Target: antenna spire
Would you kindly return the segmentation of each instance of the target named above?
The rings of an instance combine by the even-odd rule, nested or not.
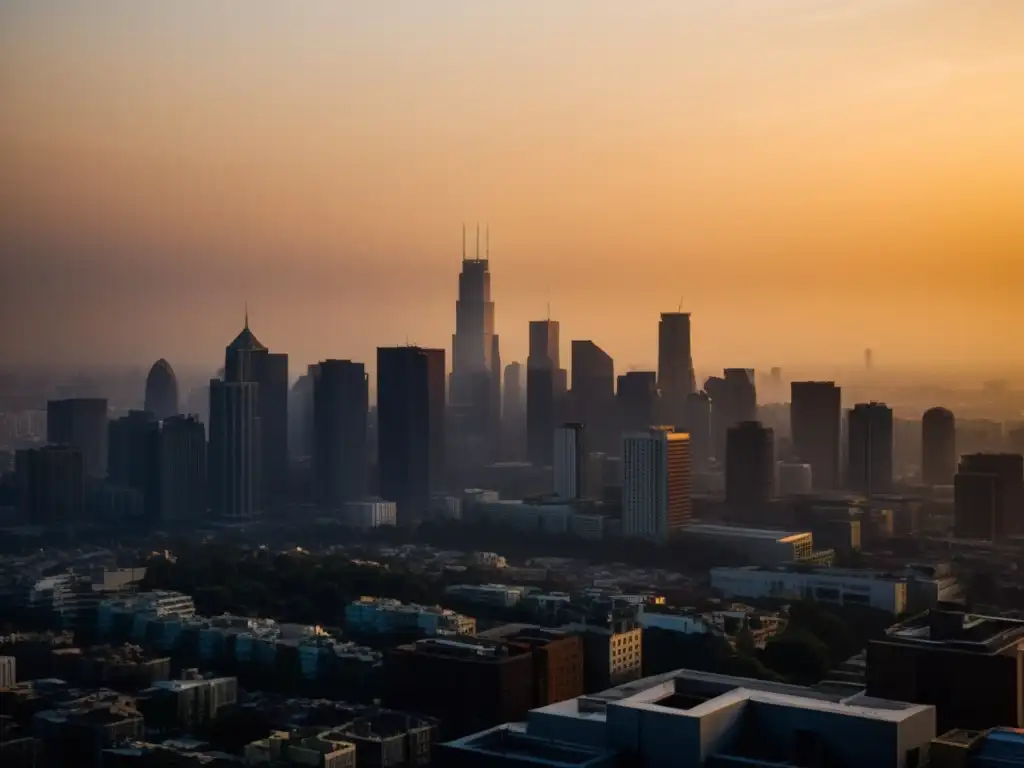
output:
[[[246,298],[244,305],[244,329],[247,330],[249,329],[249,322],[248,303]]]
[[[485,230],[485,259],[489,260],[489,223]]]
[[[480,260],[479,256],[480,254],[480,232],[479,223],[476,226],[476,235],[475,256],[475,260],[478,261]]]
[[[462,260],[465,261],[466,259],[466,227],[464,222],[462,228]]]

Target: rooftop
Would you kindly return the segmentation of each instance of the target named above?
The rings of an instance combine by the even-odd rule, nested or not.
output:
[[[501,726],[451,742],[451,746],[479,754],[481,758],[499,756],[516,759],[523,762],[532,761],[554,768],[564,768],[583,767],[593,764],[603,764],[612,757],[612,753],[592,748],[540,739],[527,735],[520,726],[514,724]]]
[[[698,535],[710,535],[776,541],[782,543],[790,543],[805,537],[810,537],[810,532],[789,532],[781,530],[751,528],[745,527],[696,523],[687,525],[682,529],[682,533]]]
[[[967,653],[998,654],[1024,641],[1024,620],[978,615],[950,609],[932,609],[893,626],[887,630],[885,640],[873,642],[893,642]]]

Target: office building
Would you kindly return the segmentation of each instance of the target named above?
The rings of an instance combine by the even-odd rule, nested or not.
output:
[[[15,456],[15,475],[18,492],[19,511],[23,520],[30,525],[71,525],[84,523],[85,495],[85,480],[84,459],[81,449],[69,446],[50,445],[34,449],[18,450]]]
[[[658,361],[657,384],[664,409],[663,413],[669,423],[678,428],[685,422],[687,397],[697,391],[691,349],[691,317],[688,312],[661,313],[658,332]]]
[[[616,409],[618,413],[618,429],[620,436],[624,433],[644,431],[657,424],[660,411],[660,398],[657,386],[657,374],[653,371],[631,371],[617,377]]]
[[[618,448],[617,431],[614,417],[615,385],[614,363],[611,357],[591,340],[573,340],[571,346],[571,367],[570,410],[573,419],[585,425],[592,450],[607,453],[614,453]]]
[[[104,478],[107,472],[108,405],[106,399],[92,398],[79,398],[49,401],[47,405],[47,442],[52,445],[64,445],[76,448],[82,453],[86,475],[95,478]]]
[[[800,381],[791,383],[790,423],[793,452],[797,461],[811,465],[813,488],[819,491],[830,491],[841,489],[841,425],[842,421],[841,390],[834,382]]]
[[[178,414],[179,410],[179,400],[177,380],[173,369],[165,359],[161,359],[154,363],[147,376],[145,385],[144,410],[152,414],[155,419],[162,420]]]
[[[369,384],[364,365],[347,360],[325,360],[318,364],[313,383],[314,418],[313,423],[313,469],[316,503],[323,510],[340,510],[347,502],[359,500],[367,493],[369,462],[367,435],[369,412]]]
[[[504,367],[504,382],[502,400],[502,454],[506,460],[520,461],[526,459],[526,411],[525,368],[520,362],[512,362]]]
[[[352,500],[344,502],[342,520],[343,524],[349,527],[361,530],[368,530],[379,527],[397,525],[397,503],[379,498],[367,498],[358,500]]]
[[[813,470],[811,465],[807,463],[777,462],[776,467],[776,491],[779,496],[785,497],[799,495],[809,495],[813,493]]]
[[[726,501],[732,515],[754,521],[762,516],[774,495],[775,481],[774,431],[755,421],[739,423],[728,430],[726,456]]]
[[[874,699],[855,687],[820,686],[806,687],[686,670],[681,670],[631,682],[597,694],[581,697],[528,712],[524,724],[499,727],[441,745],[440,757],[446,766],[472,768],[479,766],[579,766],[607,768],[620,765],[669,766],[847,766],[851,768],[908,768],[924,765],[936,728],[934,707]]]
[[[147,517],[155,518],[159,513],[160,481],[159,440],[160,424],[149,410],[143,411],[131,411],[125,416],[109,422],[108,435],[108,481],[113,485],[138,491],[143,497],[143,508]]]
[[[307,365],[307,371],[298,378],[292,387],[289,395],[288,412],[288,446],[291,459],[311,459],[314,452],[314,381],[319,368],[316,364]]]
[[[1024,458],[1019,454],[970,454],[962,457],[954,482],[955,535],[960,538],[1000,541],[1005,537],[1024,533]]]
[[[681,536],[692,542],[730,554],[752,564],[768,566],[810,560],[814,553],[813,536],[804,530],[798,532],[728,525],[693,523],[682,528]]]
[[[653,427],[644,432],[634,432],[623,435],[622,461],[623,465],[622,515],[622,531],[625,536],[665,542],[678,533],[692,516],[692,487],[689,434],[674,432],[670,427]]]
[[[691,435],[691,447],[693,463],[695,470],[705,470],[709,465],[713,455],[713,427],[711,399],[705,391],[691,393],[686,399],[683,423],[684,428]]]
[[[563,630],[579,634],[583,640],[585,664],[584,689],[588,692],[596,692],[640,678],[643,670],[643,630],[631,616],[624,615],[622,611],[613,609],[601,617],[594,615],[584,617],[584,621],[563,626]]]
[[[528,624],[505,624],[477,634],[477,638],[498,641],[509,645],[529,649],[532,656],[533,678],[533,707],[545,706],[582,695],[584,691],[584,669],[585,661],[583,640],[577,633],[560,629],[550,629]]]
[[[851,490],[868,496],[890,493],[893,485],[893,411],[883,403],[872,402],[859,404],[850,411],[848,419],[847,485]]]
[[[883,638],[869,641],[867,653],[867,693],[872,696],[934,706],[937,711],[938,732],[959,728],[980,730],[995,726],[1024,727],[1024,699],[1022,695],[1024,621],[971,614],[949,609],[933,609],[889,628]]]
[[[957,470],[956,423],[953,413],[946,408],[936,407],[925,412],[922,419],[922,445],[921,464],[922,482],[928,486],[951,486]]]
[[[263,513],[263,495],[261,451],[262,435],[258,404],[259,384],[249,381],[227,381],[216,379],[210,381],[210,429],[207,455],[208,463],[207,477],[210,509],[215,516],[232,521],[250,521]]]
[[[582,498],[585,494],[584,474],[587,462],[587,454],[584,425],[577,423],[566,423],[555,430],[553,456],[554,493],[561,500],[572,500]]]
[[[527,362],[527,452],[529,461],[536,466],[551,466],[553,445],[551,437],[559,415],[565,393],[566,373],[560,366],[559,337],[559,325],[556,320],[530,321],[529,328],[529,354]]]
[[[204,425],[191,415],[178,415],[167,418],[161,423],[158,438],[158,518],[161,523],[191,522],[203,519],[207,512],[207,446]]]
[[[495,331],[495,306],[491,296],[491,275],[489,269],[489,243],[481,259],[478,229],[476,251],[473,258],[466,257],[464,236],[462,266],[458,282],[458,296],[456,304],[456,330],[452,339],[452,369],[449,398],[450,407],[462,417],[457,421],[458,433],[449,436],[454,445],[453,455],[460,465],[482,465],[495,458],[500,444],[501,410],[501,380],[502,372],[499,349],[499,338]]]
[[[729,428],[745,421],[755,421],[757,417],[757,398],[754,370],[732,368],[724,370],[723,377],[711,377],[705,383],[704,389],[711,400],[713,433],[713,453],[720,463],[725,463],[727,436]]]
[[[384,499],[397,502],[399,525],[417,524],[429,507],[432,490],[439,489],[444,475],[445,350],[408,347],[377,348],[377,367],[378,463],[380,494]]]

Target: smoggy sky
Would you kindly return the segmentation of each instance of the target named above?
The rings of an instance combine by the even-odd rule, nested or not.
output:
[[[304,0],[298,3],[257,0],[6,0],[0,8],[0,360],[6,362],[216,362],[239,328],[247,299],[255,333],[271,348],[293,354],[293,369],[327,356],[373,361],[375,346],[406,342],[450,348],[463,224],[490,223],[494,299],[504,361],[525,357],[528,320],[550,316],[561,321],[564,359],[571,338],[593,338],[624,367],[655,360],[657,313],[683,305],[693,313],[697,366],[842,363],[873,347],[880,362],[991,364],[1024,346],[1024,0]]]

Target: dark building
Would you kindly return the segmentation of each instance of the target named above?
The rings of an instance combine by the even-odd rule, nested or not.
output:
[[[869,496],[890,493],[893,483],[893,411],[883,403],[858,403],[848,415],[848,450],[847,454],[848,470],[847,485],[852,490]]]
[[[163,420],[179,413],[179,397],[177,381],[173,370],[168,362],[164,359],[160,359],[153,365],[148,374],[145,385],[144,410],[150,413],[158,420]]]
[[[306,373],[300,376],[292,387],[289,395],[288,416],[289,429],[288,440],[289,455],[293,459],[307,459],[313,456],[314,448],[314,381],[317,369],[317,365],[308,365]]]
[[[444,471],[445,372],[444,350],[409,347],[377,348],[377,407],[379,484],[381,496],[398,504],[399,524],[416,524],[428,508],[432,489],[439,487]]]
[[[463,735],[507,722],[523,720],[535,703],[533,657],[528,648],[477,638],[464,637],[457,639],[428,639],[395,648],[389,655],[384,665],[385,705],[392,708],[418,712],[441,720],[449,735]]]
[[[497,640],[509,646],[529,650],[532,656],[533,708],[543,707],[583,695],[585,678],[585,658],[584,641],[580,634],[564,630],[542,628],[537,626],[511,624],[478,634],[479,638]]]
[[[842,422],[841,389],[833,382],[802,381],[791,383],[790,425],[793,452],[797,461],[811,465],[813,489],[817,491],[830,491],[841,489],[841,426]]]
[[[526,401],[524,367],[520,362],[512,362],[504,367],[504,382],[502,402],[503,407],[502,418],[503,454],[508,460],[523,460],[526,456]]]
[[[955,512],[955,533],[957,537],[995,541],[1024,532],[1024,458],[1019,454],[970,454],[962,457],[954,482]]]
[[[1007,444],[1010,452],[1024,454],[1024,427],[1017,427],[1009,430],[1007,437]]]
[[[78,524],[84,522],[85,488],[84,457],[80,449],[69,446],[50,445],[39,448],[17,451],[15,459],[15,474],[20,514],[26,523],[35,525],[50,524]]]
[[[529,354],[527,362],[527,452],[529,461],[537,466],[551,466],[553,445],[551,437],[559,418],[560,401],[566,390],[566,373],[560,366],[559,341],[559,325],[557,321],[546,320],[529,322]]]
[[[210,382],[210,430],[207,456],[208,460],[207,478],[210,510],[217,517],[239,521],[252,520],[263,512],[261,473],[261,421],[258,408],[259,384],[248,381],[227,381],[215,379]]]
[[[657,373],[653,371],[631,371],[617,378],[616,409],[618,413],[619,433],[646,431],[659,422],[660,402],[657,380]]]
[[[954,414],[947,409],[939,407],[930,409],[924,413],[921,425],[922,452],[921,457],[921,470],[923,484],[930,486],[947,486],[952,484],[957,467],[956,424]]]
[[[108,406],[106,399],[92,398],[79,398],[49,401],[47,409],[47,443],[54,445],[65,445],[77,448],[82,452],[86,475],[102,479],[107,473]]]
[[[705,469],[710,462],[713,452],[713,428],[711,399],[705,391],[691,393],[686,399],[684,414],[683,427],[691,435],[691,448],[693,467],[695,471]]]
[[[710,397],[712,409],[713,441],[713,449],[715,457],[724,464],[728,429],[738,423],[757,420],[757,396],[754,370],[750,369],[729,368],[724,370],[723,377],[711,377],[705,383],[704,389]]]
[[[150,411],[130,411],[127,415],[109,422],[108,437],[108,481],[113,485],[136,490],[142,495],[144,511],[147,517],[155,518],[158,514],[159,500],[159,434],[160,424]]]
[[[942,733],[953,728],[984,729],[996,726],[1024,727],[1024,700],[1022,696],[1024,621],[966,614],[960,611],[932,609],[929,613],[917,616],[890,628],[883,639],[869,641],[867,652],[867,696],[935,706],[937,711],[937,732]]]
[[[327,360],[319,363],[314,381],[314,440],[313,469],[317,503],[324,509],[340,510],[346,502],[360,499],[367,494],[368,468],[367,432],[369,412],[369,393],[368,378],[363,364],[345,360]]]
[[[612,358],[591,340],[573,340],[571,344],[571,389],[570,396],[572,417],[586,425],[592,450],[608,453],[617,452],[617,430],[614,421],[615,386],[614,363]]]
[[[166,419],[161,423],[158,442],[159,480],[159,509],[158,516],[161,523],[171,523],[201,520],[207,513],[207,450],[205,428],[195,417],[188,415],[177,415]]]
[[[658,363],[657,384],[669,423],[675,426],[682,424],[685,417],[686,403],[687,397],[697,391],[691,351],[691,317],[688,312],[661,313],[658,337]]]
[[[728,430],[726,458],[726,500],[732,514],[748,520],[755,520],[761,517],[774,495],[775,460],[774,455],[774,431],[763,426],[759,421],[739,423]]]

